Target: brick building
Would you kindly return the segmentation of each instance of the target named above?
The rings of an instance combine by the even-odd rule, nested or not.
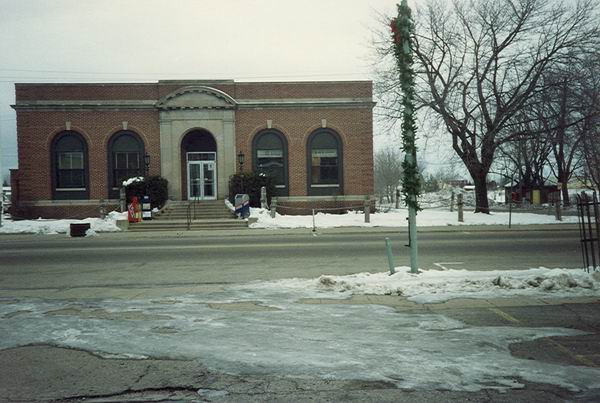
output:
[[[372,128],[372,83],[368,81],[342,82],[289,82],[179,81],[168,80],[155,83],[123,84],[15,84],[19,169],[11,172],[14,213],[24,217],[81,217],[98,215],[99,204],[106,200],[110,207],[117,207],[119,186],[123,178],[140,174],[161,175],[169,181],[169,198],[174,200],[203,199],[223,199],[227,197],[229,177],[239,169],[238,154],[245,155],[243,169],[265,172],[276,178],[276,192],[280,205],[309,207],[356,205],[373,193]]]

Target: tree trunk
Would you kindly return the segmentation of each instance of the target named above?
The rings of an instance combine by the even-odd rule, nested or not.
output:
[[[566,179],[562,179],[565,181],[561,182],[562,199],[564,207],[565,206],[569,206],[571,205],[568,190],[568,184]]]
[[[487,176],[485,173],[481,172],[476,175],[472,175],[475,187],[476,202],[476,206],[475,213],[481,212],[482,213],[489,214],[489,208],[487,190]]]

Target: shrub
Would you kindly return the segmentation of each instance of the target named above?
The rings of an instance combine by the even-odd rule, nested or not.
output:
[[[152,208],[160,208],[164,205],[168,198],[168,181],[164,178],[160,176],[151,176],[139,181],[133,182],[126,187],[126,191],[127,203],[130,203],[133,196],[137,196],[141,203],[141,201],[143,196],[149,196],[150,198]]]
[[[248,193],[250,200],[250,205],[253,207],[260,207],[260,197],[261,187],[265,185],[267,192],[267,201],[270,205],[271,198],[275,190],[275,187],[272,178],[263,174],[259,174],[252,172],[245,172],[243,173],[237,173],[231,176],[229,180],[229,199],[232,204],[235,202],[235,195],[239,193]]]

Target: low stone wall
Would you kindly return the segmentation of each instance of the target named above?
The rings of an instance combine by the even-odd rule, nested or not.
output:
[[[19,206],[15,206],[14,210],[10,213],[16,218],[35,219],[40,217],[46,219],[81,219],[91,217],[100,217],[100,204],[87,203],[85,204],[68,204],[46,205],[38,205],[34,204],[30,205],[22,202]],[[106,212],[120,209],[118,203],[111,203],[106,204]]]
[[[305,197],[301,198],[287,197],[276,199],[276,209],[277,213],[285,215],[311,215],[313,209],[320,212],[335,214],[343,214],[350,210],[359,211],[364,211],[365,201],[367,201],[371,212],[375,212],[375,199],[364,196],[357,196],[353,197],[343,196],[332,196],[330,197]]]

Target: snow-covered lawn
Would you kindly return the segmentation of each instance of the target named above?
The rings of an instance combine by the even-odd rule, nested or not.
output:
[[[105,219],[95,218],[86,218],[81,220],[69,219],[62,219],[58,220],[54,219],[20,220],[11,220],[6,217],[2,221],[2,225],[0,228],[0,234],[17,234],[21,233],[44,234],[49,234],[68,233],[70,224],[73,223],[90,223],[90,230],[87,235],[93,235],[98,232],[115,232],[120,231],[116,224],[116,220],[127,219],[127,213],[121,213],[112,211],[108,214]]]
[[[350,212],[345,214],[315,213],[315,227],[320,228],[347,227],[402,227],[408,225],[406,218],[408,214],[406,209],[396,209],[383,213],[370,213],[370,223],[364,223],[364,214],[360,212]],[[474,213],[470,211],[464,211],[464,222],[458,222],[457,211],[451,212],[446,209],[427,209],[417,213],[417,226],[478,225],[509,225],[509,213],[501,212],[488,214]],[[269,211],[263,209],[251,208],[251,217],[258,218],[257,222],[250,225],[251,228],[313,228],[313,215],[284,215],[276,214],[276,218],[271,218]],[[512,225],[570,223],[577,223],[577,216],[565,216],[561,222],[556,221],[554,216],[529,213],[512,213]]]

